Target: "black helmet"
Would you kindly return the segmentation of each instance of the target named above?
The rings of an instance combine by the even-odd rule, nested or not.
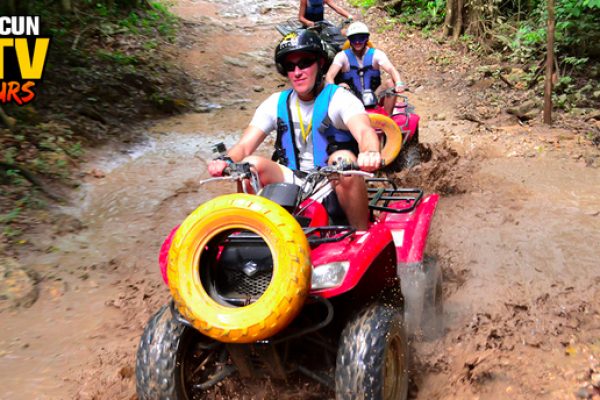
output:
[[[300,30],[289,33],[280,41],[275,50],[275,62],[278,72],[285,77],[287,75],[283,67],[282,63],[287,55],[299,51],[314,53],[320,57],[327,58],[327,53],[325,45],[319,36],[314,32],[310,30]]]

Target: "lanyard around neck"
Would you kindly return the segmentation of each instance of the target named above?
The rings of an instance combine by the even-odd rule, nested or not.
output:
[[[302,115],[301,113],[299,100],[297,97],[296,102],[297,110],[301,131],[302,137],[305,142],[306,142],[307,138],[311,131],[312,125],[312,116],[310,121],[306,130],[302,119]]]

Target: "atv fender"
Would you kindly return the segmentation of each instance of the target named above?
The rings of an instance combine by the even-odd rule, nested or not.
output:
[[[428,272],[424,263],[424,252],[432,218],[439,199],[438,194],[433,194],[424,198],[414,211],[409,214],[387,214],[385,220],[390,229],[395,244],[397,260],[397,274],[400,279],[401,290],[405,301],[405,314],[406,328],[409,335],[416,335],[421,327],[427,292],[435,289],[429,287]]]
[[[431,223],[439,198],[439,194],[431,194],[423,198],[423,199],[411,213],[385,213],[382,220],[389,229],[395,244],[398,268],[409,265],[422,262],[426,243]],[[393,208],[400,208],[405,207],[400,203],[394,203],[389,206]]]

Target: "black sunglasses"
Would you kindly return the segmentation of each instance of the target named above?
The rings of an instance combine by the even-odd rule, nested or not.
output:
[[[358,34],[348,37],[349,41],[352,43],[364,43],[368,41],[369,37],[369,35],[367,34]]]
[[[282,64],[283,69],[287,72],[291,72],[295,70],[296,66],[297,67],[302,70],[303,70],[309,67],[314,64],[317,60],[316,58],[304,58],[295,63],[288,61],[284,61]]]

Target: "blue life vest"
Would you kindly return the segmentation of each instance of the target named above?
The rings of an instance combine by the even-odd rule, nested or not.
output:
[[[324,0],[307,0],[307,4],[304,16],[307,19],[313,22],[318,22],[324,20]]]
[[[380,71],[373,68],[373,58],[375,49],[369,47],[363,59],[363,68],[359,67],[358,61],[351,48],[344,51],[348,59],[350,67],[349,71],[341,73],[341,81],[347,83],[355,94],[360,97],[365,89],[369,89],[373,91],[381,84],[381,76]]]
[[[339,87],[335,85],[327,85],[316,98],[314,105],[312,120],[312,136],[314,164],[318,167],[326,166],[330,154],[337,150],[346,149],[358,153],[358,144],[350,132],[345,130],[340,130],[334,127],[328,115],[329,104],[334,93]],[[292,90],[287,90],[280,93],[277,112],[277,128],[276,151],[274,158],[282,164],[293,170],[298,170],[300,165],[298,157],[298,151],[289,100]]]

